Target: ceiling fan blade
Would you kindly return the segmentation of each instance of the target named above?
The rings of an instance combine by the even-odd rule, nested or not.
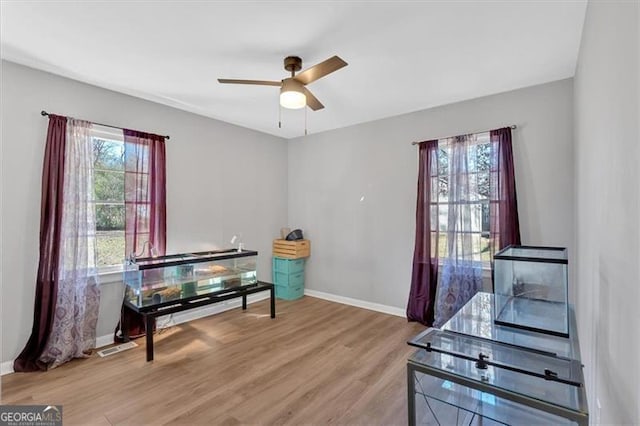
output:
[[[334,56],[301,72],[293,78],[306,85],[323,77],[348,65],[346,62],[337,56]]]
[[[254,80],[250,80],[230,79],[218,79],[218,83],[229,84],[241,84],[256,85],[275,86],[280,87],[283,83],[280,81],[274,81]]]
[[[304,92],[306,97],[306,103],[308,107],[315,111],[319,110],[324,108],[324,105],[306,88],[304,88]]]

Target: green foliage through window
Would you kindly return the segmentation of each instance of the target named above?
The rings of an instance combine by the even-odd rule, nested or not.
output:
[[[465,212],[472,216],[471,227],[463,237],[457,232],[457,238],[465,238],[467,243],[473,247],[474,254],[487,263],[490,259],[490,221],[489,208],[491,200],[490,176],[491,170],[491,157],[492,151],[487,134],[485,138],[479,138],[479,143],[468,146],[464,159],[465,167],[453,167],[452,160],[451,141],[440,141],[436,155],[437,175],[432,177],[432,190],[431,221],[433,236],[433,248],[437,249],[440,258],[448,257],[449,220],[448,213],[451,203],[449,199],[449,179],[461,179],[468,188],[468,198],[457,202],[467,204]],[[449,170],[462,169],[467,171],[453,176]],[[436,242],[436,228],[439,232]]]
[[[125,207],[124,202],[125,184],[124,161],[124,142],[111,140],[98,137],[93,137],[94,192],[94,199],[96,216],[97,246],[97,264],[99,268],[121,265],[125,256]]]

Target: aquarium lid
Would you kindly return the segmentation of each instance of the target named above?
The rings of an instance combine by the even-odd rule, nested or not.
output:
[[[514,245],[510,245],[501,250],[494,255],[494,259],[520,261],[568,264],[568,258],[567,249],[562,247],[530,246]]]
[[[247,250],[238,251],[237,249],[225,249],[223,250],[197,252],[178,254],[167,255],[154,257],[137,258],[128,266],[135,266],[139,270],[150,269],[188,264],[198,263],[244,257],[255,256],[259,255],[257,251]]]

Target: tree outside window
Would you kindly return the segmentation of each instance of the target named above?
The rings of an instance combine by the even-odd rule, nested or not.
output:
[[[125,214],[124,193],[125,189],[124,156],[124,141],[109,139],[100,134],[93,137],[94,195],[96,218],[97,265],[101,272],[116,271],[121,269],[125,256]]]
[[[463,178],[469,181],[469,195],[467,200],[457,202],[464,202],[470,206],[472,229],[467,233],[470,235],[463,236],[458,232],[457,238],[471,238],[474,258],[481,260],[488,265],[490,258],[490,225],[489,206],[491,202],[490,197],[490,165],[491,147],[489,141],[489,133],[478,135],[478,144],[469,145],[466,158],[467,164],[467,172]],[[451,146],[447,140],[440,140],[437,155],[437,175],[432,177],[432,188],[431,205],[432,243],[436,243],[436,230],[438,231],[437,246],[438,258],[443,259],[448,257],[447,249],[448,245],[448,211],[452,201],[449,200],[449,181],[452,177],[450,173],[450,158]]]

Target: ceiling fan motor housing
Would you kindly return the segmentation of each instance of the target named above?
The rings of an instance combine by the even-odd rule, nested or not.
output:
[[[284,66],[285,70],[286,70],[293,73],[301,70],[302,68],[302,60],[300,57],[294,56],[289,56],[284,59]]]

